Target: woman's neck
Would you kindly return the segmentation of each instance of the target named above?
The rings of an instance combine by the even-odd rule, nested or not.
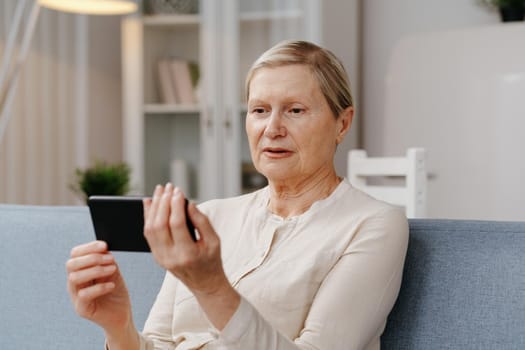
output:
[[[302,180],[302,181],[291,183],[289,181],[277,183],[270,181],[269,185],[270,191],[270,199],[268,205],[268,209],[273,213],[281,217],[286,218],[299,215],[307,211],[313,203],[328,197],[335,189],[341,181],[334,171],[329,173]]]

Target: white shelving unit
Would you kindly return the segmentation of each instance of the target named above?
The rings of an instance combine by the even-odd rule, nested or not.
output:
[[[157,183],[164,183],[170,180],[170,163],[177,158],[187,164],[190,183],[189,196],[198,200],[236,195],[252,189],[243,184],[242,171],[250,168],[251,161],[247,141],[244,135],[244,117],[246,110],[243,92],[245,76],[251,64],[261,53],[274,44],[285,39],[301,39],[320,42],[320,24],[319,0],[260,1],[220,0],[201,0],[200,13],[192,15],[153,15],[125,18],[122,23],[123,99],[124,158],[132,168],[132,183],[137,194],[150,194]],[[194,105],[163,104],[159,96],[156,66],[159,60],[167,57],[178,57],[198,63],[200,72],[200,100]]]

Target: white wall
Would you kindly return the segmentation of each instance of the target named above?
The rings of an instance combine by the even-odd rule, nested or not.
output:
[[[361,5],[359,0],[347,0],[343,1],[322,1],[322,45],[330,50],[342,61],[349,76],[356,110],[353,124],[349,133],[343,142],[338,147],[335,159],[336,170],[340,176],[346,176],[347,153],[350,149],[359,147],[360,141],[360,126],[361,122],[360,103],[360,81],[361,77],[360,60],[361,12]]]
[[[361,111],[363,126],[363,146],[372,155],[383,155],[382,139],[378,136],[382,128],[382,119],[387,112],[385,112],[385,81],[388,63],[391,58],[394,48],[402,38],[418,33],[483,25],[500,21],[496,12],[490,12],[487,8],[480,6],[477,0],[363,0],[362,59],[362,72]]]
[[[524,126],[525,111],[521,101],[525,100],[525,51],[523,45],[525,23],[502,24],[495,12],[488,11],[472,0],[392,1],[367,0],[364,9],[363,84],[364,133],[364,147],[374,155],[392,155],[401,153],[408,146],[422,146],[428,149],[428,167],[433,176],[429,180],[428,210],[431,217],[507,220],[525,220],[525,186],[521,183],[525,175],[525,165],[522,155],[525,144],[521,136]]]

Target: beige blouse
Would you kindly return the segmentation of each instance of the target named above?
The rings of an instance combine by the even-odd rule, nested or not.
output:
[[[408,227],[406,218],[402,210],[376,200],[353,188],[345,179],[329,197],[313,204],[307,212],[295,217],[283,219],[267,211],[270,189],[266,188],[250,194],[228,199],[210,201],[201,205],[221,239],[221,252],[225,271],[231,283],[242,296],[240,305],[225,328],[220,332],[211,325],[190,291],[168,272],[141,336],[141,349],[239,349],[246,350],[323,349],[380,349],[380,340],[387,318],[399,291],[408,239]]]

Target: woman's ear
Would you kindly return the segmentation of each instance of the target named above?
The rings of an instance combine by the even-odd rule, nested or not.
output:
[[[337,120],[337,127],[336,144],[340,144],[344,139],[345,136],[350,129],[353,120],[354,114],[354,108],[351,106],[343,110]]]

